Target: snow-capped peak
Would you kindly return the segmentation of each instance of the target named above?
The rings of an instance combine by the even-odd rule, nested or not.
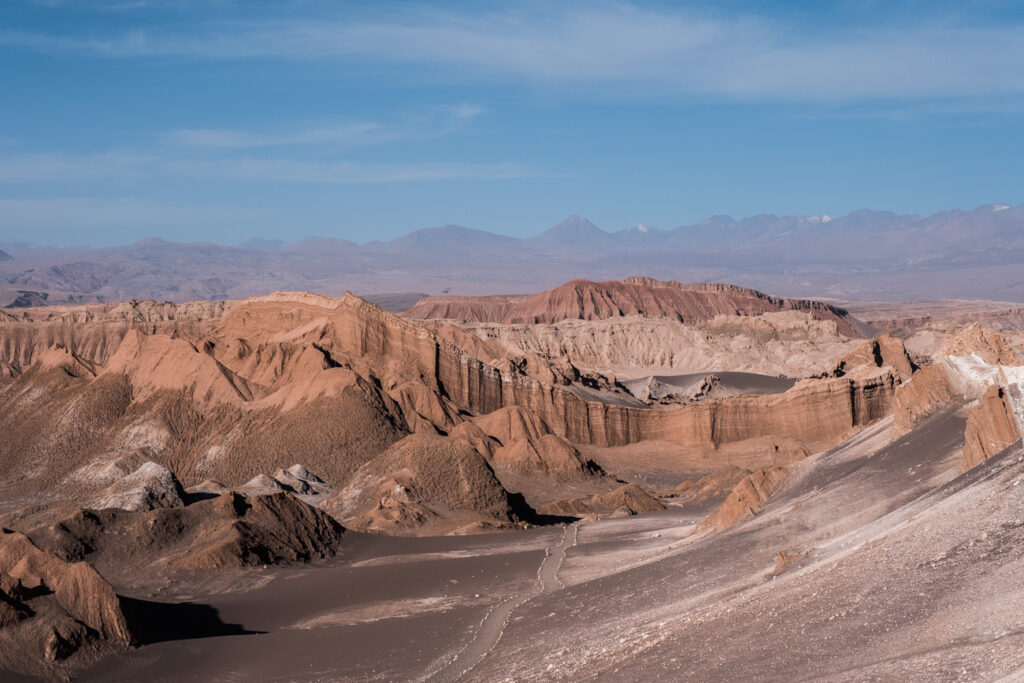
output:
[[[824,215],[819,216],[810,216],[807,218],[808,222],[813,223],[828,223],[833,219],[828,215]]]
[[[650,229],[648,226],[641,224],[637,224],[639,225],[635,226],[634,230],[641,233],[646,233],[650,231]]]
[[[1012,208],[1008,205],[1004,204],[993,204],[991,210],[993,212],[998,212],[1006,210]]]

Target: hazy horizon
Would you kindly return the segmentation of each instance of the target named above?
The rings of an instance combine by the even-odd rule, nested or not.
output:
[[[860,212],[887,213],[911,220],[927,218],[953,212],[969,213],[990,207],[1018,208],[1001,202],[992,202],[970,208],[960,207],[947,207],[931,214],[900,213],[882,208],[861,207],[844,214],[831,213],[778,215],[765,212],[741,216],[722,213],[707,216],[693,223],[678,223],[667,227],[637,223],[625,226],[611,228],[600,225],[581,214],[574,213],[552,223],[523,229],[517,235],[476,226],[448,223],[433,225],[413,226],[387,239],[350,240],[337,235],[317,234],[300,235],[296,233],[282,237],[269,237],[253,234],[234,241],[221,241],[206,239],[189,240],[175,239],[173,235],[142,235],[131,241],[97,243],[84,241],[80,238],[72,238],[62,243],[12,239],[0,239],[0,245],[35,247],[59,249],[101,249],[128,246],[152,240],[183,244],[207,244],[230,247],[240,247],[255,243],[290,245],[307,240],[324,239],[344,241],[351,241],[358,246],[393,241],[417,232],[453,228],[489,233],[496,236],[522,240],[527,240],[539,237],[547,231],[577,219],[585,221],[597,229],[609,235],[639,229],[655,232],[664,232],[697,227],[719,217],[739,222],[772,215],[778,219],[801,218],[824,218],[826,223],[849,217]]]

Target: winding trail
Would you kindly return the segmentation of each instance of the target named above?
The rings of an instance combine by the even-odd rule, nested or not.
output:
[[[457,681],[470,672],[491,650],[499,641],[515,610],[529,600],[537,596],[559,590],[565,587],[558,574],[565,557],[568,548],[576,545],[578,538],[578,526],[574,524],[564,527],[560,542],[545,549],[545,555],[537,571],[537,588],[533,591],[511,596],[493,606],[481,622],[480,627],[474,639],[447,664],[426,679],[431,682],[446,683]]]

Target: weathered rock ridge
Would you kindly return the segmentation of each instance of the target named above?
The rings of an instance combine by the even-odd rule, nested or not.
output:
[[[894,405],[893,436],[897,437],[907,433],[925,419],[945,406],[962,397],[949,375],[947,367],[942,362],[923,368],[915,373],[912,380],[904,383],[897,388],[894,395]]]
[[[900,370],[866,361],[864,368],[841,377],[803,380],[781,394],[729,396],[684,406],[649,408],[609,379],[582,373],[569,363],[553,364],[537,356],[510,355],[504,346],[451,327],[421,324],[390,314],[351,294],[336,299],[304,293],[282,293],[212,308],[212,321],[195,314],[194,329],[119,327],[117,348],[92,349],[89,356],[56,346],[32,352],[31,363],[1,383],[0,429],[12,438],[0,442],[0,458],[21,475],[0,481],[10,496],[50,488],[95,500],[114,494],[102,474],[115,461],[141,449],[154,468],[165,467],[188,488],[215,479],[229,489],[302,460],[347,502],[332,506],[360,527],[391,531],[465,519],[501,524],[511,519],[509,491],[525,492],[531,480],[545,479],[547,501],[555,498],[559,485],[590,485],[604,475],[578,451],[578,446],[613,447],[652,441],[709,451],[750,440],[758,447],[807,454],[826,447],[889,413]],[[501,510],[477,498],[463,497],[438,505],[441,489],[429,484],[433,472],[410,459],[409,453],[444,449],[505,503]],[[49,321],[0,323],[0,337],[11,326],[52,325]],[[82,313],[87,322],[60,322],[69,326],[103,324]],[[137,507],[150,507],[145,492]]]
[[[0,532],[0,661],[3,665],[0,670],[13,669],[23,673],[57,678],[64,676],[58,663],[81,650],[94,652],[124,649],[132,643],[133,638],[119,598],[110,584],[86,562],[69,562],[39,548],[26,535],[5,529]]]
[[[717,371],[736,371],[795,377],[807,377],[830,371],[837,359],[860,343],[840,334],[834,322],[814,319],[807,311],[781,311],[752,316],[719,315],[705,322],[682,323],[676,319],[632,316],[593,321],[567,320],[552,324],[519,324],[460,322],[459,327],[490,343],[499,342],[510,354],[531,354],[547,359],[569,359],[578,366],[618,376],[648,374],[659,368],[665,375],[671,370],[682,374]],[[429,322],[443,337],[452,327]]]
[[[1014,410],[1006,389],[997,385],[992,385],[976,405],[969,411],[965,434],[965,443],[963,453],[963,469],[966,470],[992,457],[1021,438],[1020,431],[1014,415]]]
[[[842,333],[852,336],[862,336],[861,326],[843,310],[821,302],[772,297],[755,290],[723,284],[686,284],[643,277],[634,277],[619,281],[594,282],[587,280],[575,280],[536,295],[517,297],[425,297],[403,314],[412,319],[451,319],[477,322],[526,323],[554,323],[566,320],[595,320],[636,315],[672,318],[691,323],[710,320],[718,315],[751,316],[776,311],[793,310],[809,312],[815,319],[834,321]]]

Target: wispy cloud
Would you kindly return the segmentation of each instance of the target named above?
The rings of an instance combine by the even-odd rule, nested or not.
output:
[[[882,98],[975,97],[1024,92],[1024,26],[1013,24],[966,26],[935,18],[910,26],[879,26],[863,29],[824,28],[813,32],[753,15],[727,15],[663,6],[652,9],[619,3],[592,5],[519,5],[515,9],[485,13],[406,9],[399,15],[382,9],[376,16],[308,21],[294,19],[202,23],[177,33],[155,26],[114,35],[82,36],[0,31],[0,44],[31,50],[84,53],[115,58],[170,56],[204,59],[358,59],[380,64],[424,65],[459,78],[511,78],[555,84],[612,84],[741,98],[828,101]]]
[[[479,105],[467,103],[462,103],[455,105],[443,106],[442,109],[449,112],[457,120],[462,121],[466,121],[474,119],[483,114],[487,113],[488,109]]]
[[[180,145],[224,149],[238,149],[281,146],[327,145],[347,148],[388,142],[401,136],[399,132],[374,122],[365,122],[285,131],[272,133],[227,129],[179,129],[166,132],[161,136],[168,142]]]
[[[172,158],[157,155],[125,152],[111,152],[102,154],[78,156],[54,155],[9,155],[0,157],[0,181],[9,183],[28,182],[37,183],[168,178],[279,183],[330,184],[388,183],[426,181],[524,178],[542,175],[538,169],[530,165],[511,162],[484,163],[441,162],[389,163],[368,163],[348,161],[325,162],[290,159],[229,158],[225,159]]]
[[[336,149],[345,149],[413,139],[427,139],[455,133],[489,110],[485,106],[469,103],[431,107],[407,116],[396,122],[364,121],[346,122],[312,126],[296,126],[270,131],[195,128],[171,130],[161,134],[162,140],[177,145],[228,150],[267,147],[309,146],[324,146]]]

